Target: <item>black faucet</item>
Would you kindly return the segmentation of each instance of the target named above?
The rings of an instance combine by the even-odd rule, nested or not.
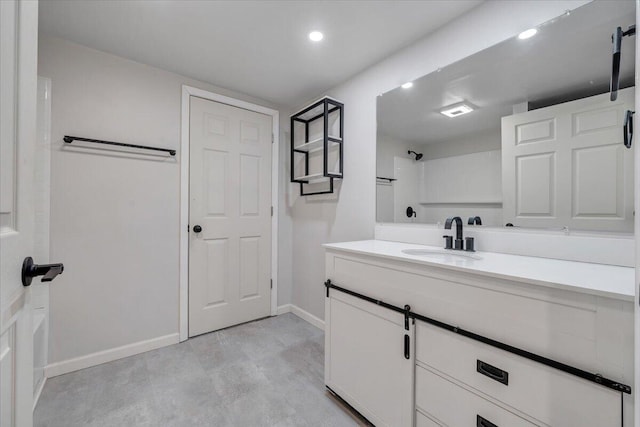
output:
[[[458,250],[463,250],[463,222],[460,217],[456,216],[457,217],[451,217],[446,220],[444,228],[450,230],[453,222],[456,222],[456,237],[453,249]]]

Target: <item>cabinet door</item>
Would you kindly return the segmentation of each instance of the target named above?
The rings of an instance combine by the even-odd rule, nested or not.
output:
[[[374,424],[379,427],[385,426],[400,427],[413,425],[413,404],[414,328],[410,321],[409,330],[405,330],[403,315],[332,289],[325,303],[325,382],[327,386]],[[409,336],[408,360],[405,356],[405,335]]]

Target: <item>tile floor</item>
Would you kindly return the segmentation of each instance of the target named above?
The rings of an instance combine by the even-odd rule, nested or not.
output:
[[[212,426],[220,427],[289,426],[362,426],[368,424],[326,391],[323,381],[324,332],[291,314],[284,314],[200,336],[179,344],[49,379],[46,383],[34,414],[34,425],[51,427],[96,426]]]

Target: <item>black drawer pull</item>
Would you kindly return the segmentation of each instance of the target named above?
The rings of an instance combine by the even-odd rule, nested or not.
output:
[[[496,381],[508,386],[509,375],[508,372],[486,363],[480,360],[477,360],[477,372],[486,376]]]
[[[477,418],[476,427],[498,427],[497,425],[487,420],[481,416],[477,414]]]

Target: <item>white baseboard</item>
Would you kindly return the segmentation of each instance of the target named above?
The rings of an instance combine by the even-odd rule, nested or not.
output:
[[[279,315],[291,312],[292,310],[292,304],[285,304],[280,306],[279,307],[278,305],[276,314]]]
[[[120,359],[174,344],[179,343],[179,333],[175,333],[107,350],[102,351],[79,357],[47,365],[45,368],[45,377],[49,378]],[[278,315],[290,312],[314,326],[324,330],[324,321],[308,312],[292,304],[285,304],[277,308]]]
[[[170,345],[175,344],[179,342],[179,333],[175,333],[114,348],[47,365],[45,368],[45,376],[49,378],[116,360]]]
[[[278,315],[290,312],[309,323],[318,328],[324,330],[325,324],[323,320],[312,314],[302,309],[295,305],[291,304],[284,304],[286,305],[279,306],[277,310]]]

